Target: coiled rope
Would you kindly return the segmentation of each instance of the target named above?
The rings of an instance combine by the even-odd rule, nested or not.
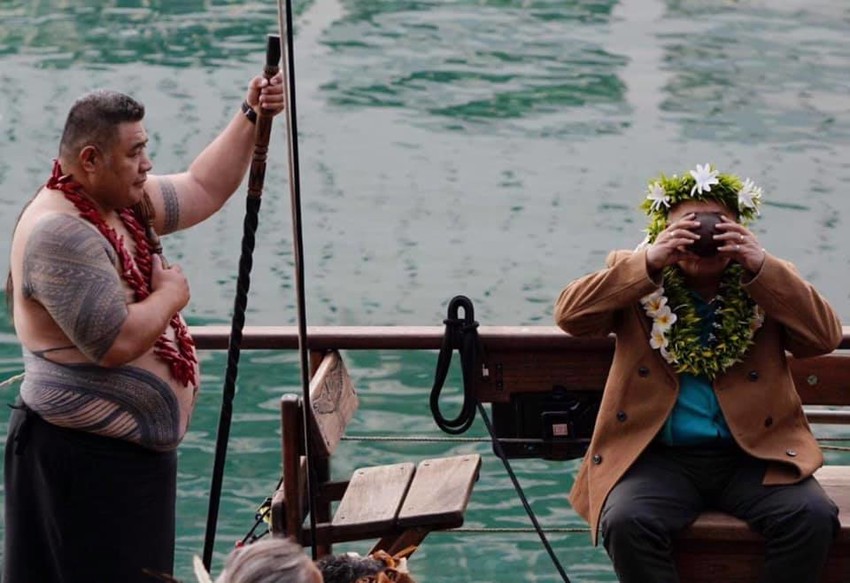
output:
[[[488,415],[485,409],[475,396],[472,382],[474,378],[476,364],[483,355],[471,300],[459,294],[449,302],[447,317],[444,321],[446,328],[435,374],[435,379],[430,398],[430,407],[436,423],[444,432],[455,435],[465,432],[474,423],[476,407],[492,439],[493,448],[496,454],[500,458],[536,533],[562,579],[566,583],[570,581],[527,499],[502,447],[501,441],[497,439]],[[460,413],[453,419],[446,419],[439,406],[439,400],[450,365],[454,349],[459,351],[461,361],[463,380],[463,401]],[[464,319],[459,318],[459,311],[462,307],[464,314]]]

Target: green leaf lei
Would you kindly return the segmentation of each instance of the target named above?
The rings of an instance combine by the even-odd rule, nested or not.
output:
[[[715,299],[715,323],[706,345],[701,342],[702,323],[691,295],[684,283],[684,279],[678,268],[671,266],[664,269],[663,276],[663,293],[669,305],[677,317],[675,323],[666,330],[667,345],[662,354],[673,366],[677,373],[688,373],[713,379],[741,360],[753,343],[753,336],[763,322],[763,312],[740,284],[745,270],[738,264],[732,264],[726,269],[719,285],[718,293]]]

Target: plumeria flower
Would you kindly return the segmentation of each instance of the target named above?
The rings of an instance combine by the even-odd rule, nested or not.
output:
[[[663,285],[651,293],[647,295],[640,299],[641,304],[645,306],[649,303],[655,301],[659,298],[664,297],[664,290]],[[666,304],[666,298],[664,298],[665,302]]]
[[[670,364],[677,364],[677,357],[667,349],[669,343],[667,332],[677,320],[677,316],[667,304],[668,300],[664,293],[664,289],[662,285],[655,291],[643,297],[640,301],[649,317],[653,319],[649,342],[651,347],[658,350],[661,356]]]
[[[665,349],[668,345],[668,340],[666,336],[665,331],[661,329],[655,325],[653,325],[650,335],[650,346],[654,349]]]
[[[747,178],[738,192],[738,204],[740,208],[748,208],[755,209],[758,214],[756,207],[762,196],[762,189],[756,185],[751,179]]]
[[[692,188],[690,194],[693,195],[695,191],[699,192],[700,194],[711,191],[711,186],[719,183],[717,178],[718,172],[717,170],[712,170],[709,164],[701,165],[697,164],[695,171],[691,169],[690,174],[695,179],[695,184]]]
[[[661,208],[662,205],[668,208],[670,207],[670,199],[662,186],[658,181],[649,186],[647,198],[648,199],[653,201],[650,208],[654,212]]]
[[[670,309],[666,305],[668,300],[664,295],[650,298],[644,304],[644,308],[648,316],[654,319],[657,318],[661,310],[665,308]]]
[[[671,328],[678,318],[669,306],[665,305],[655,314],[653,326],[665,331]],[[664,298],[664,302],[666,305],[666,298]]]

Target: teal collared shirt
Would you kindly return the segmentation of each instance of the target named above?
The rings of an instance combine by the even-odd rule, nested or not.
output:
[[[661,431],[659,438],[663,443],[673,446],[717,444],[731,441],[732,437],[721,410],[710,379],[705,376],[697,376],[684,373],[679,376],[680,384],[679,395],[672,411]],[[705,346],[710,342],[715,320],[715,305],[706,302],[697,294],[691,293],[697,313],[702,319],[701,341]]]

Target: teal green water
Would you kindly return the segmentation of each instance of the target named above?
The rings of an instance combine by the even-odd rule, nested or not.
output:
[[[552,299],[569,279],[601,266],[608,248],[635,246],[644,224],[637,210],[647,180],[660,172],[681,172],[706,161],[763,185],[766,201],[755,230],[768,250],[791,260],[829,298],[845,320],[850,317],[850,197],[850,76],[850,45],[846,43],[850,11],[844,0],[731,1],[633,0],[447,0],[312,0],[296,4],[296,59],[309,323],[319,325],[440,324],[448,299],[460,292],[472,297],[481,324],[550,324]],[[46,179],[68,106],[77,95],[97,87],[118,88],[145,102],[155,172],[181,171],[237,110],[249,77],[261,69],[265,34],[277,31],[277,5],[245,0],[1,1],[0,10],[0,232],[10,234],[21,203]],[[243,355],[214,571],[232,544],[252,526],[254,508],[273,488],[279,475],[278,395],[300,389],[296,355],[255,352]],[[438,436],[426,403],[436,357],[431,353],[351,352],[345,356],[363,400],[351,433]],[[413,566],[420,581],[559,581],[536,537],[526,534],[433,534],[415,556]],[[248,324],[293,324],[295,318],[284,124],[279,119],[274,130],[253,273]],[[191,323],[229,322],[242,227],[243,203],[234,201],[206,224],[164,240],[169,258],[181,264],[192,282]],[[211,353],[204,355],[203,390],[191,430],[180,450],[177,576],[191,582],[191,555],[201,553],[224,358]],[[341,475],[359,465],[471,450],[487,455],[469,512],[467,526],[526,527],[527,520],[502,470],[483,445],[347,443],[336,470]],[[544,526],[583,527],[564,499],[575,465],[523,460],[516,467]],[[553,535],[553,543],[573,581],[615,581],[603,551],[589,547],[586,533]],[[21,370],[19,350],[5,313],[0,321],[0,381]],[[0,269],[7,270],[9,236],[0,237]],[[17,387],[8,387],[2,397],[11,402]]]

